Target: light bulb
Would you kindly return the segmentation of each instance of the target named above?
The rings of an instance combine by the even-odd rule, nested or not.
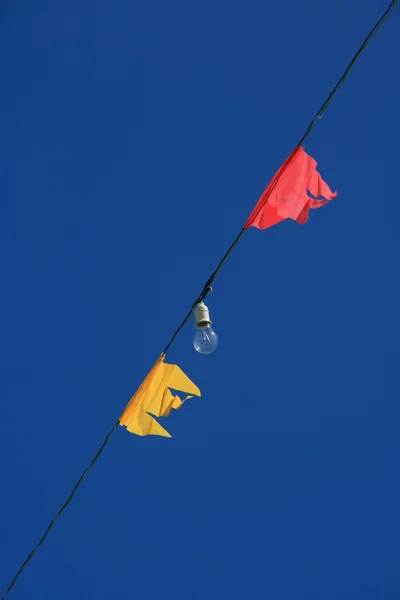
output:
[[[202,301],[194,307],[195,327],[195,332],[193,340],[193,345],[196,351],[202,354],[210,354],[215,350],[218,344],[218,339],[217,335],[211,326],[211,322],[208,307]]]
[[[208,323],[203,326],[196,325],[195,330],[193,341],[193,345],[196,351],[202,354],[211,354],[216,348],[218,344],[218,339],[217,335],[213,329]]]

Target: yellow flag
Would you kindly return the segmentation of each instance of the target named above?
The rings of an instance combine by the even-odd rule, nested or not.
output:
[[[201,395],[199,388],[188,378],[178,366],[164,363],[164,354],[158,360],[126,407],[119,421],[120,425],[125,425],[130,432],[143,436],[149,435],[171,436],[151,415],[159,417],[167,417],[172,408],[179,409],[184,401],[192,397]],[[182,400],[177,396],[173,396],[168,387],[191,395]]]

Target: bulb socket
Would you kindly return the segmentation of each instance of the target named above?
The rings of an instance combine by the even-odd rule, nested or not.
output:
[[[210,319],[209,310],[205,304],[202,302],[195,306],[194,310],[195,326],[198,327],[204,327],[208,326],[212,323]]]

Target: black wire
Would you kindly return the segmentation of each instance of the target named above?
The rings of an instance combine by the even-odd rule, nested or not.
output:
[[[392,1],[387,9],[368,34],[348,65],[343,74],[315,116],[299,143],[297,147],[300,147],[304,142],[311,132],[317,120],[321,118],[326,109],[341,86],[349,74],[352,68],[373,37],[374,37],[380,28],[391,15],[398,1],[399,0],[392,0]]]
[[[297,147],[301,146],[309,135],[316,122],[323,114],[359,57],[368,44],[378,31],[383,24],[390,16],[399,0],[393,0],[388,8],[367,36],[347,67],[343,74],[315,116],[299,143]],[[64,504],[50,523],[42,537],[20,568],[1,599],[4,600],[29,562],[46,538],[56,521],[71,501],[77,490],[88,472],[93,466],[101,454],[118,425],[118,420],[105,439],[101,447],[96,454],[75,485],[72,491]],[[246,230],[244,227],[230,246],[218,265],[204,286],[201,293],[193,304],[190,310],[169,341],[163,353],[164,355],[175,340],[177,336],[189,319],[195,306],[202,301],[207,295],[211,286],[225,262],[242,237]]]
[[[399,0],[392,0],[390,5],[366,37],[358,50],[351,60],[341,77],[323,104],[314,117],[305,133],[299,142],[297,148],[302,145],[311,132],[317,120],[321,118],[326,109],[345,80],[357,60],[368,44],[378,31],[383,24],[390,16]],[[243,228],[226,253],[220,262],[217,268],[210,277],[198,298],[192,305],[190,310],[171,338],[166,347],[163,354],[165,354],[175,340],[178,335],[190,318],[195,306],[205,298],[211,285],[219,273],[223,265],[247,229]]]
[[[105,447],[108,443],[111,436],[119,424],[119,420],[112,428],[106,437],[102,445],[90,463],[83,472],[71,492],[67,499],[50,523],[39,541],[28,556],[14,577],[1,599],[4,600],[15,584],[21,574],[33,557],[38,549],[43,543],[57,520],[71,501],[77,490],[83,481],[88,472],[97,461]]]

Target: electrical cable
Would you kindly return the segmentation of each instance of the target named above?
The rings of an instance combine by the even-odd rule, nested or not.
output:
[[[343,83],[349,74],[354,65],[371,40],[376,34],[385,21],[390,17],[399,0],[392,0],[388,8],[374,26],[366,37],[358,50],[351,60],[341,77],[311,122],[297,146],[300,147],[310,134],[317,120],[320,119]],[[41,538],[19,569],[1,599],[5,600],[7,596],[17,581],[23,571],[31,560],[38,549],[43,543],[59,517],[71,501],[88,472],[94,465],[100,456],[120,422],[118,420],[107,435],[102,445],[92,460],[83,472],[81,476],[78,480],[67,499],[48,526]],[[228,249],[215,270],[209,278],[203,288],[200,294],[193,304],[190,310],[174,333],[167,345],[163,353],[164,355],[172,344],[189,319],[196,304],[202,302],[209,292],[212,284],[218,275],[225,262],[241,239],[246,229],[242,229]]]

